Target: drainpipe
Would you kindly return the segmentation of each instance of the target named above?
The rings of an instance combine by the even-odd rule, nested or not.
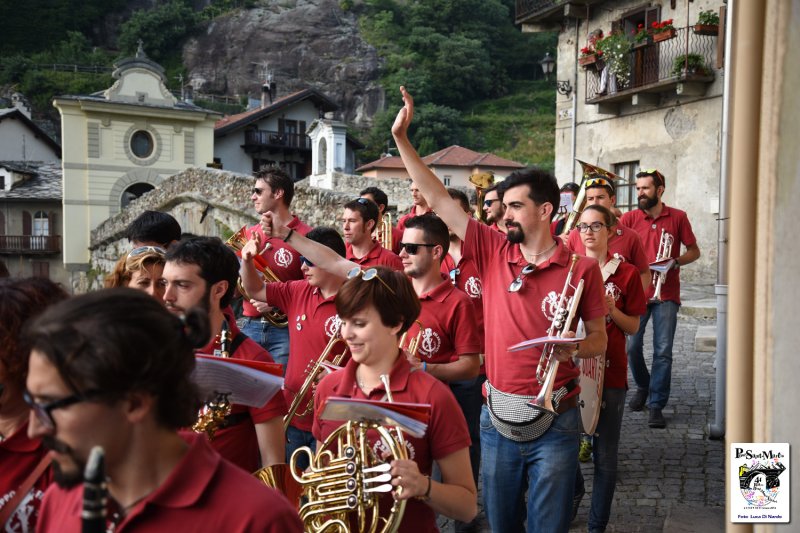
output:
[[[753,220],[753,207],[759,203],[757,184],[759,179],[761,98],[762,77],[757,74],[763,70],[765,7],[763,2],[737,2],[733,14],[735,40],[731,56],[733,64],[733,92],[730,111],[732,123],[730,153],[730,212],[738,214],[730,220],[729,275],[730,292],[728,309],[730,326],[727,332],[728,365],[727,372],[728,390],[735,391],[726,402],[727,442],[750,442],[754,440],[753,377],[754,363],[756,228],[758,222]],[[731,475],[729,450],[726,445],[726,492],[730,494]],[[727,533],[752,530],[752,526],[727,523],[726,528]],[[730,516],[730,501],[726,506],[726,516]]]
[[[578,69],[579,43],[578,45],[580,20],[575,17],[575,40],[574,63],[573,92],[572,90],[572,109],[571,132],[572,138],[571,155],[571,159],[573,167],[570,181],[575,181],[580,184],[580,180],[576,180],[576,149],[577,141],[576,137],[577,117],[577,101],[578,79]]]
[[[714,421],[707,428],[710,439],[722,439],[725,434],[727,347],[728,247],[730,210],[728,193],[729,146],[731,140],[730,121],[730,113],[732,82],[732,49],[735,0],[727,0],[726,19],[724,78],[721,133],[721,164],[719,186],[718,242],[718,257],[717,280],[715,287],[717,318],[716,345],[717,349],[715,361],[716,377],[715,401],[716,409]]]

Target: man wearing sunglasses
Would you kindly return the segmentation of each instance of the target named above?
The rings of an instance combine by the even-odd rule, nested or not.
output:
[[[408,139],[408,130],[414,110],[412,97],[401,87],[404,104],[391,129],[404,165],[433,209],[463,242],[462,253],[475,261],[483,283],[486,342],[487,402],[493,405],[493,416],[485,405],[481,414],[481,444],[484,506],[492,531],[521,531],[527,526],[527,532],[567,532],[571,515],[579,443],[580,423],[577,402],[579,387],[574,383],[580,371],[571,358],[597,357],[605,351],[607,340],[605,325],[606,307],[601,273],[596,261],[575,255],[574,262],[565,244],[553,237],[549,226],[561,200],[557,182],[551,174],[531,168],[513,173],[500,184],[497,191],[506,209],[504,219],[509,234],[504,236],[468,216],[449,196],[441,182],[418,155]],[[567,298],[574,294],[574,286],[564,286],[570,268],[575,282],[584,280],[583,295],[578,303],[576,316],[584,321],[586,336],[578,342],[560,344],[553,348],[553,359],[559,361],[553,391],[564,395],[552,405],[558,415],[552,418],[552,424],[537,437],[528,437],[536,422],[535,411],[527,403],[543,389],[536,376],[542,353],[541,347],[519,352],[509,352],[508,346],[545,335],[558,314],[559,295],[565,290]],[[564,331],[564,337],[574,337],[574,331]],[[499,408],[506,421],[505,425],[497,414]],[[522,502],[527,490],[527,506]]]
[[[655,287],[652,282],[645,288],[648,301],[647,311],[640,319],[640,326],[636,334],[628,338],[627,346],[630,369],[636,383],[636,390],[628,405],[633,411],[641,411],[646,404],[649,409],[648,425],[654,428],[666,428],[666,422],[662,411],[669,399],[671,383],[672,349],[677,322],[677,315],[680,305],[680,268],[697,260],[701,253],[687,215],[684,211],[665,205],[661,198],[665,190],[665,179],[662,173],[655,169],[638,172],[636,179],[636,189],[638,197],[638,209],[625,213],[619,223],[634,230],[640,236],[648,261],[655,261],[658,253],[663,231],[674,239],[669,256],[675,260],[673,269],[666,274],[666,279],[661,288],[660,301],[654,301]],[[653,322],[653,357],[652,368],[648,372],[643,353],[643,345],[646,326],[652,316]],[[687,249],[681,254],[682,246]]]
[[[497,190],[498,185],[496,184],[485,191],[484,199],[482,208],[485,214],[485,219],[487,224],[494,229],[504,234],[507,232],[503,219],[504,210],[503,205],[499,198]]]
[[[269,211],[283,224],[302,234],[308,233],[311,228],[290,212],[290,208],[294,193],[294,184],[288,174],[278,167],[264,167],[255,173],[255,182],[251,196],[254,208],[259,215]],[[273,356],[276,361],[287,367],[289,352],[289,336],[287,328],[273,325],[264,316],[269,310],[255,301],[251,302],[246,297],[243,301],[243,316],[238,325],[243,333],[254,340]],[[276,276],[282,281],[299,280],[303,278],[300,268],[299,254],[290,246],[280,240],[268,238],[262,234],[259,223],[247,228],[247,237],[251,238],[258,233],[262,247],[260,253]],[[260,306],[264,312],[259,311]]]
[[[379,209],[375,202],[366,198],[361,197],[350,201],[345,204],[342,220],[342,228],[347,250],[346,258],[364,268],[379,266],[385,266],[395,270],[402,270],[402,265],[398,256],[390,250],[385,249],[378,241],[373,238],[373,233],[379,221]]]
[[[643,286],[645,290],[651,281],[651,274],[648,261],[638,234],[630,228],[620,224],[617,220],[609,230],[608,250],[610,254],[616,254],[625,261],[632,264],[639,270]],[[585,180],[585,205],[600,205],[610,210],[614,208],[616,198],[613,182],[600,174],[590,174]],[[586,250],[577,228],[573,228],[569,235],[567,244],[570,249],[581,255],[586,255]]]

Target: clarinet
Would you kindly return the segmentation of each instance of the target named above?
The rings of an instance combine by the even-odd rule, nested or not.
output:
[[[104,451],[102,447],[94,446],[91,451],[84,472],[84,491],[82,517],[82,533],[106,533],[106,510],[108,494],[105,473]]]

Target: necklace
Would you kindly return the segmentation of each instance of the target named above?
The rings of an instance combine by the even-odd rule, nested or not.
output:
[[[551,246],[542,251],[530,254],[527,254],[528,255],[532,258],[532,260],[528,262],[534,263],[538,257],[547,253],[553,250],[557,245],[557,241],[555,240],[554,240]],[[523,255],[526,255],[526,253],[523,251]]]

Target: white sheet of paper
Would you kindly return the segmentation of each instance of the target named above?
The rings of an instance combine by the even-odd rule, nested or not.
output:
[[[426,432],[427,424],[391,410],[376,405],[351,401],[342,401],[332,398],[327,400],[320,418],[327,420],[364,420],[373,421],[385,426],[398,426],[405,432],[417,438],[422,438]]]
[[[229,362],[221,358],[205,358],[197,357],[195,369],[193,373],[193,379],[200,389],[202,399],[207,400],[218,394],[229,394],[228,400],[232,403],[261,408],[276,394],[280,392],[283,386],[283,378],[255,369]]]
[[[567,338],[552,336],[544,336],[538,338],[527,340],[508,347],[508,351],[519,351],[548,344],[565,344],[576,343],[582,341],[587,337],[584,336],[571,338]]]

